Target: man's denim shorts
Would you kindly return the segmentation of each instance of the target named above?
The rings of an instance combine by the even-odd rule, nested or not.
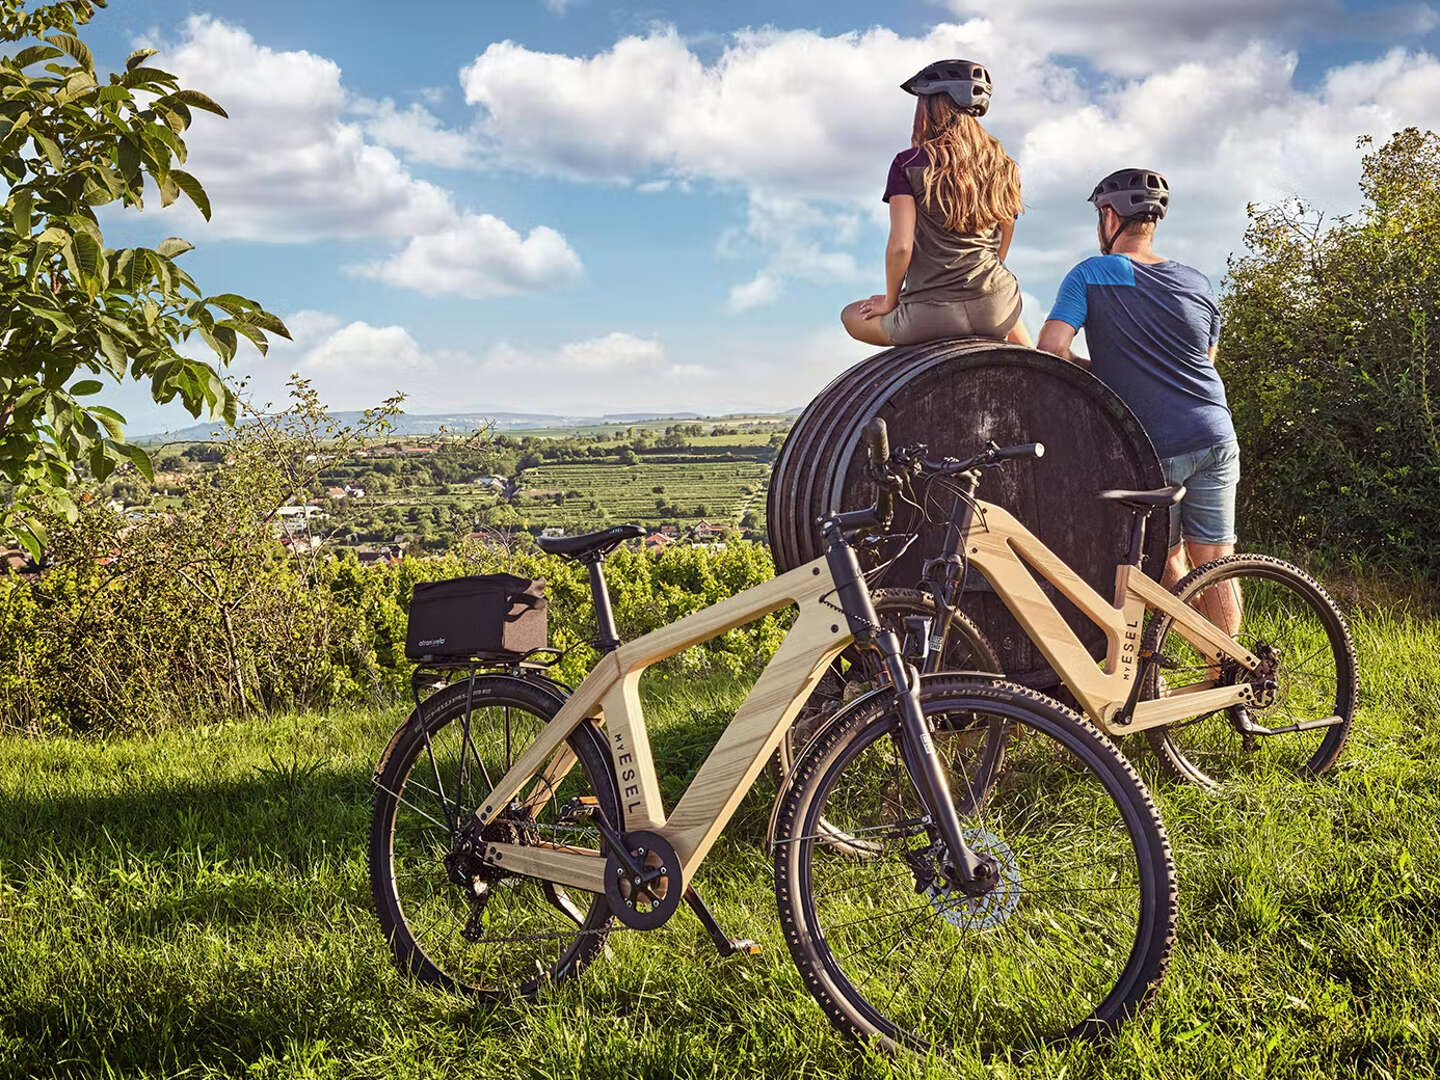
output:
[[[1236,490],[1240,472],[1240,457],[1238,444],[1232,440],[1161,460],[1167,483],[1184,484],[1187,490],[1181,503],[1170,508],[1170,547],[1174,546],[1182,540],[1211,544],[1234,544],[1237,540],[1235,517]]]

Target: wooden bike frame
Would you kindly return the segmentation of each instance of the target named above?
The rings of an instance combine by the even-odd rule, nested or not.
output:
[[[835,595],[835,582],[824,556],[735,596],[636,639],[603,656],[556,715],[487,795],[477,816],[486,825],[508,807],[532,778],[539,778],[527,801],[543,800],[577,760],[565,741],[582,723],[603,723],[618,783],[622,821],[612,823],[619,831],[652,830],[664,837],[678,854],[686,886],[828,667],[854,639],[837,602],[828,607],[821,598]],[[796,622],[668,816],[660,794],[639,694],[639,679],[646,668],[673,654],[792,604],[798,608]],[[483,853],[487,861],[513,872],[603,894],[606,857],[599,851],[490,842]]]
[[[1261,661],[1204,616],[1145,575],[1137,565],[1123,563],[1117,566],[1114,603],[1105,600],[1005,509],[979,500],[964,542],[970,563],[984,576],[1092,720],[1111,734],[1131,733],[1231,706],[1253,702],[1254,693],[1248,682],[1221,686],[1211,679],[1180,687],[1153,700],[1136,702],[1129,724],[1114,723],[1131,696],[1137,675],[1143,615],[1147,608],[1173,617],[1175,630],[1213,664],[1227,658],[1252,671]],[[1103,671],[1037,583],[1035,574],[1049,583],[1106,633],[1107,647]]]

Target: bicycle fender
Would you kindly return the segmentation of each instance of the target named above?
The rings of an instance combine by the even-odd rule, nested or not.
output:
[[[492,683],[496,681],[519,684],[540,689],[552,697],[558,706],[563,706],[571,689],[545,676],[513,675],[506,673],[479,673],[471,681]],[[419,706],[402,720],[395,730],[380,756],[374,769],[373,778],[378,780],[405,729],[419,715]],[[464,681],[447,684],[440,692],[456,687],[465,686]]]
[[[847,719],[855,712],[874,703],[877,698],[883,695],[893,695],[894,690],[887,685],[868,692],[838,710],[815,732],[802,750],[793,758],[796,764],[804,758],[812,746],[816,743],[835,725]],[[773,856],[776,825],[781,807],[793,781],[793,765],[792,770],[780,787],[771,811],[766,833],[766,854]],[[920,675],[921,685],[932,679],[951,678],[958,675],[994,683],[1007,682],[1005,675],[994,672],[960,670],[938,672]]]

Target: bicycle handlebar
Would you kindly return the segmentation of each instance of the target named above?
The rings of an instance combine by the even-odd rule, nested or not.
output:
[[[979,468],[994,467],[1007,461],[1027,458],[1036,459],[1044,456],[1045,448],[1043,443],[1036,442],[1003,447],[992,445],[980,453],[968,459],[945,458],[937,461],[922,457],[923,445],[902,448],[895,456],[901,464],[928,475],[952,475]]]

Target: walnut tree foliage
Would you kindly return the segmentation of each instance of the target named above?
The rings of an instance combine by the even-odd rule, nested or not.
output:
[[[211,208],[201,183],[187,170],[185,136],[195,109],[226,116],[220,105],[150,63],[154,49],[132,52],[123,69],[103,75],[77,32],[105,0],[61,0],[26,12],[23,0],[0,2],[0,80],[0,158],[4,203],[0,216],[0,533],[12,532],[35,554],[46,540],[39,518],[45,509],[72,509],[67,490],[83,467],[99,480],[127,461],[149,477],[151,466],[143,450],[124,442],[124,417],[94,400],[108,381],[146,380],[157,403],[179,400],[194,417],[207,412],[234,424],[237,400],[216,369],[232,360],[242,337],[264,352],[269,332],[289,337],[283,323],[253,300],[231,293],[206,295],[175,260],[193,246],[172,236],[153,248],[107,249],[96,210],[111,204],[140,210],[149,195],[165,207],[184,197],[208,219]],[[215,364],[187,356],[197,339],[213,353]]]
[[[1301,203],[1252,208],[1246,253],[1231,259],[1220,360],[1243,454],[1239,520],[1246,539],[1317,552],[1337,561],[1440,581],[1440,369],[1440,134],[1409,127],[1364,157],[1360,187],[1365,201],[1360,212],[1329,221]]]

